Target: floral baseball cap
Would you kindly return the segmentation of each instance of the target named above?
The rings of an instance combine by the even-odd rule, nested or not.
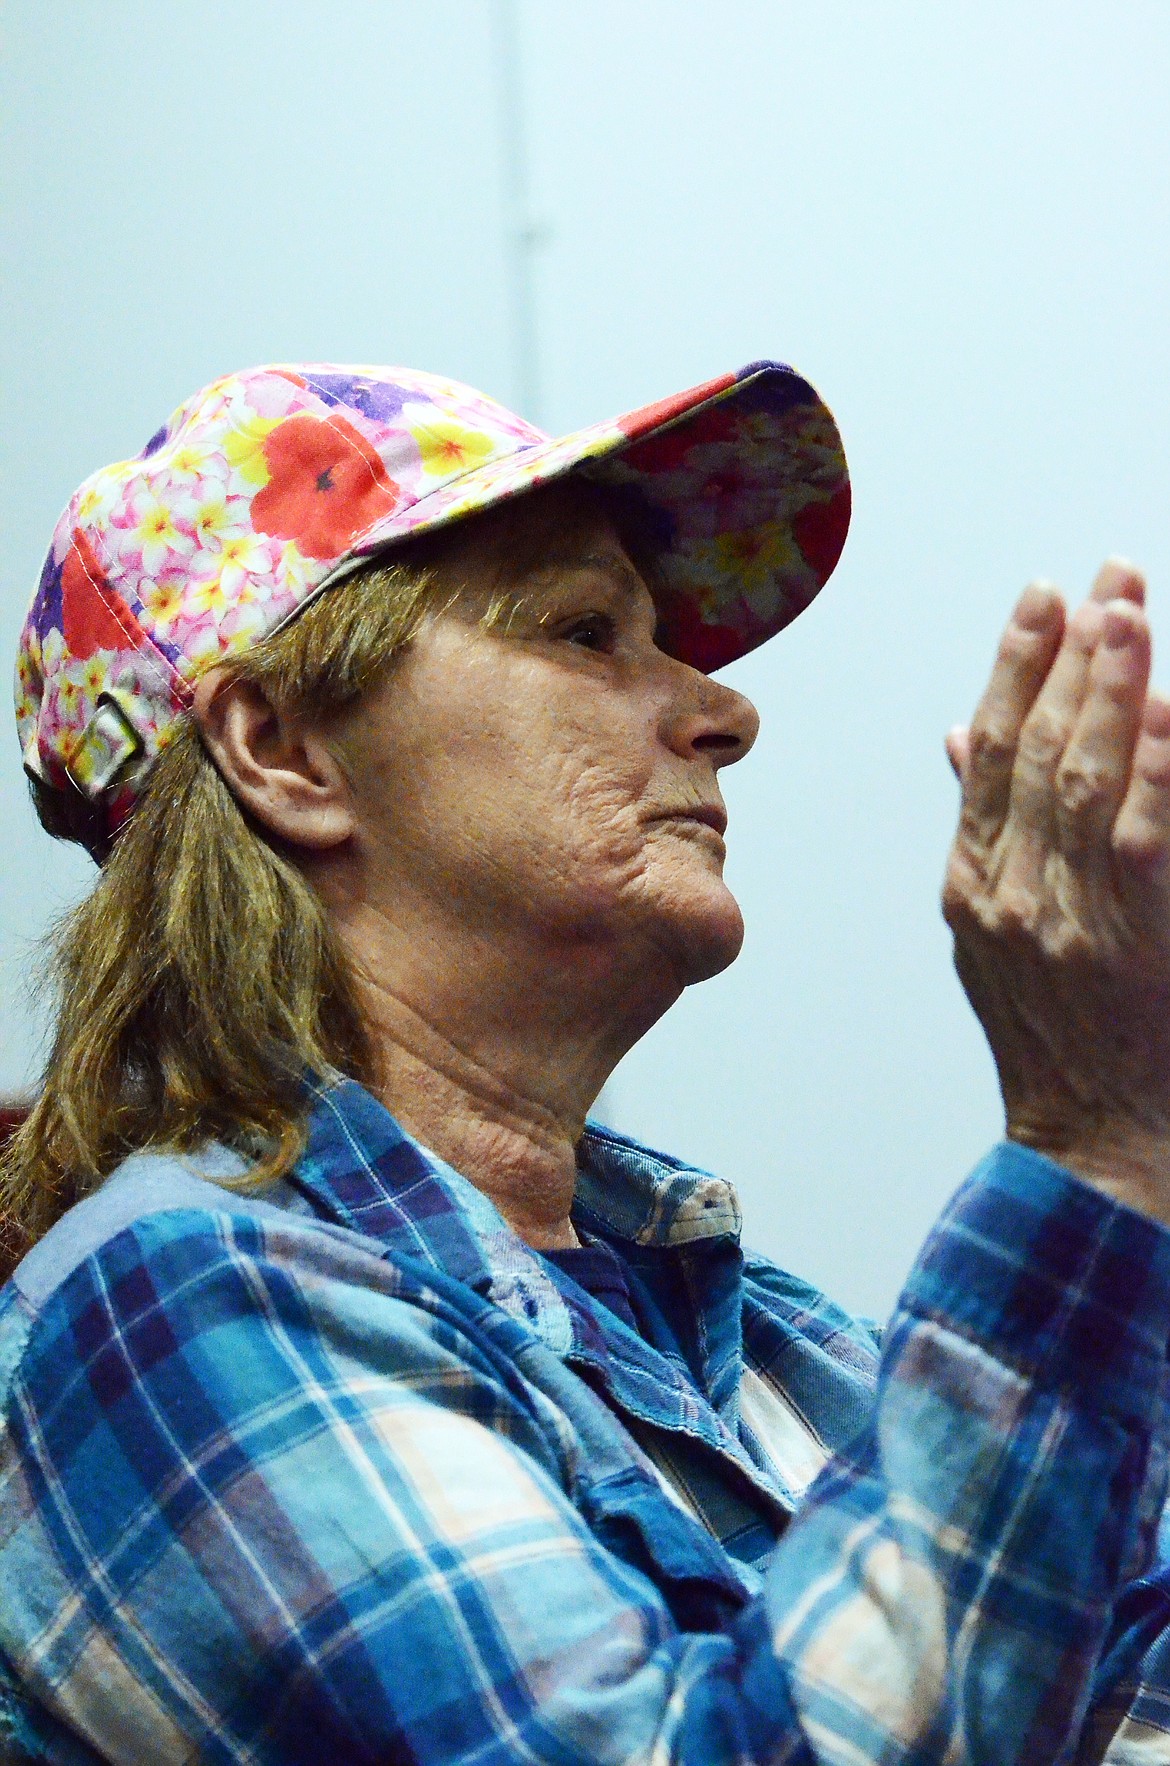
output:
[[[20,641],[16,687],[17,719],[25,769],[49,787],[80,790],[110,838],[130,812],[152,765],[190,706],[194,682],[205,667],[256,644],[326,589],[407,537],[460,520],[575,470],[603,487],[623,515],[636,522],[656,567],[655,590],[665,648],[707,672],[749,651],[788,624],[815,596],[837,563],[848,527],[850,482],[834,418],[812,387],[789,367],[764,362],[555,440],[482,394],[454,381],[398,367],[265,366],[222,377],[179,407],[138,456],[94,473],[62,514]]]

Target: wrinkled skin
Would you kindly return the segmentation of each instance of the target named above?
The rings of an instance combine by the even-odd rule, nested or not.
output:
[[[251,811],[293,849],[320,891],[366,985],[366,1005],[381,1058],[383,1099],[406,1126],[485,1189],[515,1228],[536,1245],[570,1244],[576,1146],[587,1110],[617,1061],[688,985],[718,972],[737,956],[744,931],[738,906],[723,880],[725,818],[717,772],[750,749],[758,723],[749,701],[658,649],[652,594],[598,504],[569,488],[548,490],[458,533],[442,568],[471,591],[427,623],[361,703],[320,731],[276,714],[253,688],[204,679],[195,710],[223,773]],[[505,630],[486,627],[476,618],[483,597],[504,587],[522,597]]]
[[[362,703],[326,729],[276,713],[253,686],[203,677],[194,710],[223,774],[247,808],[293,851],[318,888],[360,975],[381,1064],[381,1096],[407,1127],[486,1190],[515,1229],[537,1246],[570,1245],[576,1145],[587,1109],[617,1061],[689,984],[717,972],[738,954],[744,928],[725,882],[719,769],[749,751],[758,723],[746,699],[658,650],[651,592],[599,505],[569,486],[540,492],[457,531],[446,562],[471,593],[427,624]],[[1033,586],[1015,611],[972,726],[948,739],[964,800],[943,894],[960,974],[992,1047],[1004,1096],[1008,1131],[1124,1201],[1170,1222],[1170,703],[1149,693],[1150,637],[1140,573],[1111,563],[1071,620],[1055,591]],[[505,631],[476,623],[477,602],[502,586],[522,594],[522,607]]]
[[[1113,562],[1102,569],[1090,598],[1070,619],[1055,591],[1036,585],[1025,593],[1005,633],[990,682],[969,731],[954,731],[948,745],[962,784],[962,812],[944,887],[944,911],[955,934],[956,965],[997,1060],[1009,1136],[1051,1155],[1116,1198],[1170,1223],[1170,702],[1149,690],[1151,643],[1141,574]]]
[[[484,629],[456,609],[428,626],[384,682],[349,719],[341,737],[359,810],[366,903],[394,917],[408,899],[429,918],[438,915],[457,941],[472,926],[509,939],[516,933],[552,954],[609,967],[629,954],[658,975],[671,994],[724,968],[738,953],[744,932],[739,909],[722,879],[725,846],[719,830],[682,816],[704,806],[723,814],[716,771],[748,750],[758,727],[755,713],[742,696],[663,654],[656,645],[652,596],[606,521],[595,515],[573,521],[551,500],[542,512],[549,529],[546,561],[524,579],[526,602],[504,633]],[[497,577],[491,550],[484,547],[483,567]]]

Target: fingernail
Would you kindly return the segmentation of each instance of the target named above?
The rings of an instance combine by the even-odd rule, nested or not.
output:
[[[1105,604],[1102,637],[1105,647],[1113,649],[1124,649],[1136,640],[1136,634],[1131,603],[1121,600]]]
[[[1098,576],[1098,594],[1102,587],[1108,588],[1108,599],[1122,599],[1139,606],[1144,605],[1147,587],[1145,573],[1129,559],[1119,555],[1113,555],[1106,559]]]
[[[1055,599],[1055,591],[1049,584],[1034,582],[1025,589],[1016,606],[1013,617],[1016,624],[1024,629],[1032,631],[1042,630],[1050,623]]]

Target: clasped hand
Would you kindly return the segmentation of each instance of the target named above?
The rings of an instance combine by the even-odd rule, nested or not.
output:
[[[989,683],[969,729],[952,730],[947,747],[962,787],[961,815],[942,894],[960,977],[991,1045],[1003,1095],[1009,1137],[1048,1154],[1111,1195],[1170,1224],[1170,700],[1149,690],[1151,643],[1142,574],[1116,561],[1103,567],[1088,600],[1070,617],[1057,591],[1037,584],[1025,591],[1004,634]]]

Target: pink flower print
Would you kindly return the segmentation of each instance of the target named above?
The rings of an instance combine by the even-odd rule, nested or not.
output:
[[[80,685],[68,672],[58,676],[55,683],[54,706],[57,722],[61,727],[73,729],[77,727],[78,713],[81,706],[82,696]]]
[[[71,529],[74,524],[88,526],[108,515],[123,492],[123,482],[108,470],[92,476],[77,494],[67,537],[71,540]]]
[[[735,525],[757,513],[761,486],[736,456],[733,450],[719,447],[701,452],[711,457],[696,459],[695,466],[701,475],[700,494],[703,499],[717,505],[721,525]]]
[[[429,476],[449,480],[487,463],[499,450],[500,442],[482,430],[441,414],[432,406],[408,406],[404,407],[403,416],[420,453],[424,472]]]
[[[58,669],[67,653],[67,648],[62,630],[52,626],[40,639],[40,667],[43,676],[47,679]]]
[[[223,440],[223,455],[235,479],[247,490],[266,486],[270,477],[269,465],[265,455],[264,442],[280,421],[280,417],[262,417],[242,407],[235,415],[233,425],[226,430]]]
[[[295,541],[289,540],[283,543],[273,573],[277,586],[300,599],[312,585],[314,573],[313,567],[300,551]]]
[[[418,406],[429,405],[437,417],[446,403],[450,409],[440,417],[440,421],[452,420],[462,427],[471,426],[492,432],[497,436],[537,443],[548,439],[546,435],[527,421],[486,396],[459,383],[428,374],[413,375],[403,374],[401,378],[403,386],[411,385],[422,395]]]
[[[304,377],[290,368],[277,367],[265,373],[233,378],[226,401],[234,421],[251,412],[264,419],[281,420],[291,412],[303,409],[311,401],[315,404]]]
[[[209,477],[222,479],[225,474],[225,464],[221,452],[206,443],[193,443],[188,441],[170,445],[160,460],[160,466],[165,464],[165,481],[174,485],[189,483],[194,484]]]
[[[185,677],[193,678],[204,668],[220,660],[227,647],[226,640],[222,638],[218,626],[213,619],[205,617],[199,621],[177,626],[175,632],[175,640],[181,645],[182,656],[179,666]]]
[[[188,554],[193,548],[193,539],[177,525],[173,508],[149,489],[133,499],[133,504],[127,508],[127,533],[122,555],[128,563],[131,559],[145,576],[155,577],[177,555]]]
[[[157,499],[152,480],[138,473],[119,486],[120,494],[110,509],[109,516],[110,525],[120,531],[129,531],[137,525],[143,510],[148,502]]]
[[[193,626],[217,625],[234,605],[236,598],[230,586],[225,586],[222,574],[187,584],[182,594],[178,617]]]
[[[239,525],[233,519],[233,511],[229,509],[228,502],[224,496],[213,494],[197,504],[191,516],[192,528],[197,544],[205,550],[218,546],[223,536]]]
[[[174,508],[176,521],[184,531],[190,533],[199,551],[218,552],[227,538],[248,532],[248,504],[246,499],[228,496],[222,483],[209,479],[202,479],[193,488],[191,494],[179,500]]]
[[[805,569],[804,562],[796,547],[786,522],[763,523],[751,529],[721,534],[710,549],[719,575],[734,578],[743,596],[754,604],[767,605],[776,596],[775,581],[778,574]]]
[[[39,703],[39,696],[21,693],[17,699],[16,713],[18,729],[18,738],[26,765],[36,749]]]
[[[247,648],[263,634],[267,624],[267,611],[257,598],[248,602],[234,604],[217,624],[217,636],[221,645],[233,654]]]
[[[247,596],[255,577],[269,577],[274,565],[273,550],[279,556],[279,547],[272,548],[266,539],[247,531],[233,534],[224,539],[218,557],[219,571],[217,581],[229,601]]]

